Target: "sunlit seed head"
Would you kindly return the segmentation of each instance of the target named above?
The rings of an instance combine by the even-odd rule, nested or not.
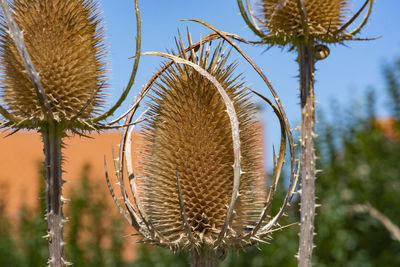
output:
[[[279,38],[281,44],[291,43],[300,37],[304,35],[304,30],[301,21],[301,17],[296,0],[288,0],[284,1],[278,0],[261,0],[260,3],[259,15],[263,23],[263,26],[268,33]],[[323,42],[329,42],[335,39],[335,33],[343,24],[346,17],[346,9],[348,4],[348,0],[304,0],[305,8],[308,20],[308,27],[310,35],[316,39]]]
[[[105,64],[104,60],[105,50],[103,43],[103,31],[96,2],[92,0],[72,0],[68,1],[56,0],[13,0],[12,5],[13,15],[23,34],[26,45],[35,67],[38,72],[55,118],[60,121],[67,121],[79,114],[79,118],[86,119],[101,108],[103,90],[105,86]],[[0,31],[0,61],[1,83],[0,94],[1,100],[15,117],[22,119],[29,119],[39,121],[44,118],[33,86],[25,72],[24,66],[13,42],[8,33],[6,23],[2,19]]]
[[[140,162],[143,174],[138,182],[144,186],[142,195],[146,213],[153,225],[169,241],[160,245],[178,249],[185,248],[190,243],[183,224],[178,195],[177,180],[178,174],[182,190],[182,197],[191,232],[196,244],[212,247],[224,224],[233,188],[233,164],[234,158],[231,127],[225,104],[214,85],[205,78],[188,66],[175,65],[162,75],[158,83],[153,88],[154,92],[150,104],[149,120],[145,127],[145,152]],[[229,247],[239,247],[247,242],[237,237],[249,231],[249,226],[255,225],[262,208],[261,185],[261,176],[262,160],[256,135],[255,106],[249,99],[248,91],[241,80],[241,75],[234,76],[235,64],[227,64],[228,55],[222,53],[221,43],[213,52],[204,47],[196,54],[189,55],[189,60],[203,67],[219,81],[233,102],[239,119],[240,137],[242,156],[242,169],[245,173],[241,177],[240,191],[232,227],[224,241]]]

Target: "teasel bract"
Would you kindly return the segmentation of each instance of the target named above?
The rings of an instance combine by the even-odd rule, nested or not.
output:
[[[186,250],[190,252],[192,266],[213,266],[225,257],[226,251],[231,250],[235,251],[255,244],[269,237],[271,233],[278,228],[277,221],[283,214],[293,194],[295,185],[295,177],[292,177],[285,201],[277,215],[269,217],[270,208],[279,178],[284,159],[288,126],[285,122],[280,109],[272,105],[281,122],[282,140],[278,163],[274,163],[274,174],[268,191],[262,168],[261,141],[257,139],[255,112],[255,105],[250,98],[250,91],[242,80],[242,76],[233,74],[237,63],[228,63],[229,52],[223,52],[223,43],[219,43],[216,47],[209,45],[208,41],[219,38],[218,34],[212,34],[193,45],[188,36],[189,44],[185,49],[181,36],[178,42],[178,54],[146,53],[173,59],[157,72],[143,88],[137,99],[142,99],[146,93],[150,95],[146,110],[136,121],[145,121],[141,131],[142,139],[138,154],[139,158],[135,176],[133,169],[131,139],[133,127],[126,129],[120,148],[120,153],[115,165],[118,180],[126,210],[120,204],[107,175],[107,179],[110,191],[120,211],[128,221],[142,236],[142,241],[147,242],[176,251]],[[128,173],[133,201],[129,200],[124,179],[124,165],[125,159]],[[136,101],[125,124],[130,123],[140,101]]]
[[[316,61],[326,58],[330,52],[327,45],[333,43],[341,43],[348,41],[372,40],[373,39],[355,37],[367,23],[372,10],[373,0],[366,0],[363,5],[351,18],[347,18],[350,13],[348,6],[350,1],[346,0],[260,0],[256,2],[257,8],[255,13],[251,8],[250,0],[246,0],[247,4],[247,12],[242,0],[238,0],[238,6],[247,25],[261,39],[255,43],[281,47],[288,46],[290,50],[296,50],[298,57],[300,84],[301,114],[300,136],[301,154],[301,169],[301,218],[299,250],[299,266],[311,266],[314,229],[315,199],[314,186],[316,172],[315,167],[314,138],[315,110],[314,79],[315,65]],[[352,31],[346,30],[355,21],[367,6],[369,6],[360,24]]]
[[[44,236],[49,242],[49,266],[64,266],[72,264],[65,259],[64,251],[63,226],[67,219],[63,217],[62,205],[66,200],[62,195],[62,158],[62,139],[67,136],[68,131],[82,135],[85,131],[100,130],[110,127],[101,123],[118,108],[132,85],[131,80],[117,104],[104,114],[98,114],[103,107],[104,90],[107,86],[105,56],[104,33],[97,2],[93,0],[13,0],[10,4],[5,0],[0,1],[3,14],[0,27],[0,73],[1,78],[0,97],[1,101],[0,112],[3,118],[0,122],[0,127],[17,131],[21,129],[36,130],[41,133],[44,145],[46,178],[46,199],[47,209],[45,218],[48,222],[48,233]],[[135,1],[136,14],[138,23],[138,36],[140,33],[140,25],[137,1]],[[136,72],[138,61],[137,57],[132,74],[132,80]],[[139,54],[140,38],[137,40],[137,54]]]

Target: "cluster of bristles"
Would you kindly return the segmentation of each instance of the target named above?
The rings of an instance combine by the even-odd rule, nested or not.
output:
[[[287,43],[292,43],[298,38],[305,35],[305,31],[302,25],[302,17],[296,0],[266,0],[259,3],[258,12],[262,22],[261,26],[267,35],[275,36],[278,42]],[[337,32],[344,23],[346,15],[348,0],[305,0],[304,3],[308,21],[308,31],[314,38],[322,42],[334,42],[338,40]]]
[[[199,246],[203,244],[212,247],[224,225],[227,212],[227,206],[231,197],[233,188],[233,161],[234,157],[231,125],[224,102],[213,84],[189,66],[175,65],[164,73],[154,87],[149,105],[150,109],[144,130],[144,149],[139,165],[142,171],[138,181],[142,186],[142,201],[146,213],[150,221],[171,247],[182,248]],[[249,92],[239,76],[234,76],[235,64],[227,64],[228,54],[222,54],[222,44],[218,44],[213,53],[210,46],[202,46],[198,54],[193,51],[188,55],[184,52],[181,44],[178,51],[188,60],[199,65],[217,79],[226,91],[233,103],[239,119],[242,163],[243,174],[241,175],[240,192],[232,225],[224,239],[225,245],[231,247],[247,245],[240,237],[251,230],[261,211],[263,203],[261,192],[264,186],[263,182],[261,153],[256,138],[255,106],[249,99]],[[186,235],[180,212],[177,179],[180,181],[181,195],[192,238]]]
[[[105,51],[101,21],[98,16],[97,5],[93,0],[76,0],[72,1],[52,0],[14,0],[12,4],[13,16],[23,34],[24,41],[34,66],[39,75],[53,118],[67,129],[91,128],[86,121],[99,111],[103,103],[103,90],[106,86],[105,77],[105,64],[104,59]],[[38,98],[15,43],[10,34],[8,27],[3,17],[0,26],[0,70],[1,84],[0,97],[6,108],[15,121],[7,126],[17,128],[37,128],[45,123],[46,115],[41,108]]]

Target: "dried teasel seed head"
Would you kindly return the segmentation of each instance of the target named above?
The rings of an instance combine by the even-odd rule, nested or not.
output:
[[[156,244],[174,249],[190,248],[204,246],[212,248],[224,224],[233,189],[233,169],[234,157],[231,125],[224,102],[213,84],[189,66],[176,65],[162,75],[158,83],[153,87],[154,93],[150,104],[149,119],[144,128],[144,153],[139,165],[143,174],[138,180],[144,186],[141,194],[145,212],[156,229],[168,242],[153,240]],[[242,172],[238,200],[232,225],[223,241],[224,245],[235,249],[251,242],[241,239],[257,222],[263,206],[262,192],[263,188],[262,161],[259,143],[257,136],[255,114],[255,104],[250,101],[247,89],[242,81],[240,75],[234,76],[235,63],[227,64],[228,55],[222,52],[222,44],[219,44],[212,53],[209,46],[201,47],[199,52],[188,55],[188,59],[205,69],[216,78],[226,91],[234,105],[238,116],[240,132]],[[177,186],[177,174],[179,178],[184,206],[192,239],[186,233],[180,210],[180,205]]]
[[[260,18],[262,16],[263,26],[268,33],[277,38],[279,44],[283,45],[287,43],[292,43],[298,38],[304,34],[304,30],[302,26],[302,20],[296,0],[260,0]],[[309,34],[321,42],[333,42],[336,38],[336,32],[345,22],[348,0],[304,0],[305,11],[307,15]]]
[[[38,72],[52,111],[56,120],[68,126],[72,118],[87,119],[100,108],[103,102],[102,95],[105,84],[105,64],[104,60],[105,50],[103,42],[103,30],[97,9],[97,3],[92,0],[13,0],[12,4],[13,16],[23,34],[27,49]],[[22,62],[15,45],[9,35],[8,28],[3,18],[0,27],[0,63],[1,81],[0,96],[10,113],[17,118],[38,123],[44,118],[41,108],[32,84],[26,73]]]

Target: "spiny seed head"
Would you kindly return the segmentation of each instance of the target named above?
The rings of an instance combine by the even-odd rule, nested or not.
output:
[[[79,117],[81,119],[87,119],[101,107],[103,90],[105,86],[105,64],[104,60],[105,50],[103,42],[103,31],[96,4],[93,0],[13,0],[12,5],[13,15],[23,34],[27,49],[38,72],[52,111],[56,120],[67,123],[71,118]],[[26,73],[25,69],[14,43],[10,36],[4,19],[2,19],[0,27],[0,69],[1,81],[0,96],[10,113],[17,118],[40,122],[44,117],[32,84]]]
[[[154,87],[147,122],[144,128],[144,153],[140,162],[142,176],[138,181],[144,188],[141,194],[145,212],[156,229],[169,242],[163,243],[153,239],[159,245],[177,249],[193,246],[205,246],[212,247],[223,227],[233,190],[233,170],[234,156],[231,125],[224,102],[213,84],[189,66],[175,65],[162,75]],[[240,182],[240,194],[236,206],[234,220],[223,241],[224,245],[233,248],[237,248],[249,243],[239,237],[248,232],[257,221],[262,207],[262,160],[256,135],[255,106],[249,99],[248,91],[241,79],[240,75],[234,76],[235,63],[227,64],[228,55],[222,52],[222,44],[219,44],[212,53],[209,46],[202,47],[199,53],[192,52],[187,59],[199,65],[216,78],[226,91],[234,105],[239,120],[242,167],[243,172]],[[189,228],[194,240],[191,245],[185,229],[180,208],[177,183],[177,174],[179,178],[183,202]]]
[[[260,17],[262,17],[263,25],[266,31],[277,38],[277,43],[283,45],[288,43],[292,43],[298,38],[304,35],[301,16],[296,0],[260,0]],[[335,32],[344,24],[344,20],[346,16],[346,9],[348,5],[348,0],[304,0],[304,4],[308,20],[309,35],[322,42],[331,42],[335,40],[336,36]]]

